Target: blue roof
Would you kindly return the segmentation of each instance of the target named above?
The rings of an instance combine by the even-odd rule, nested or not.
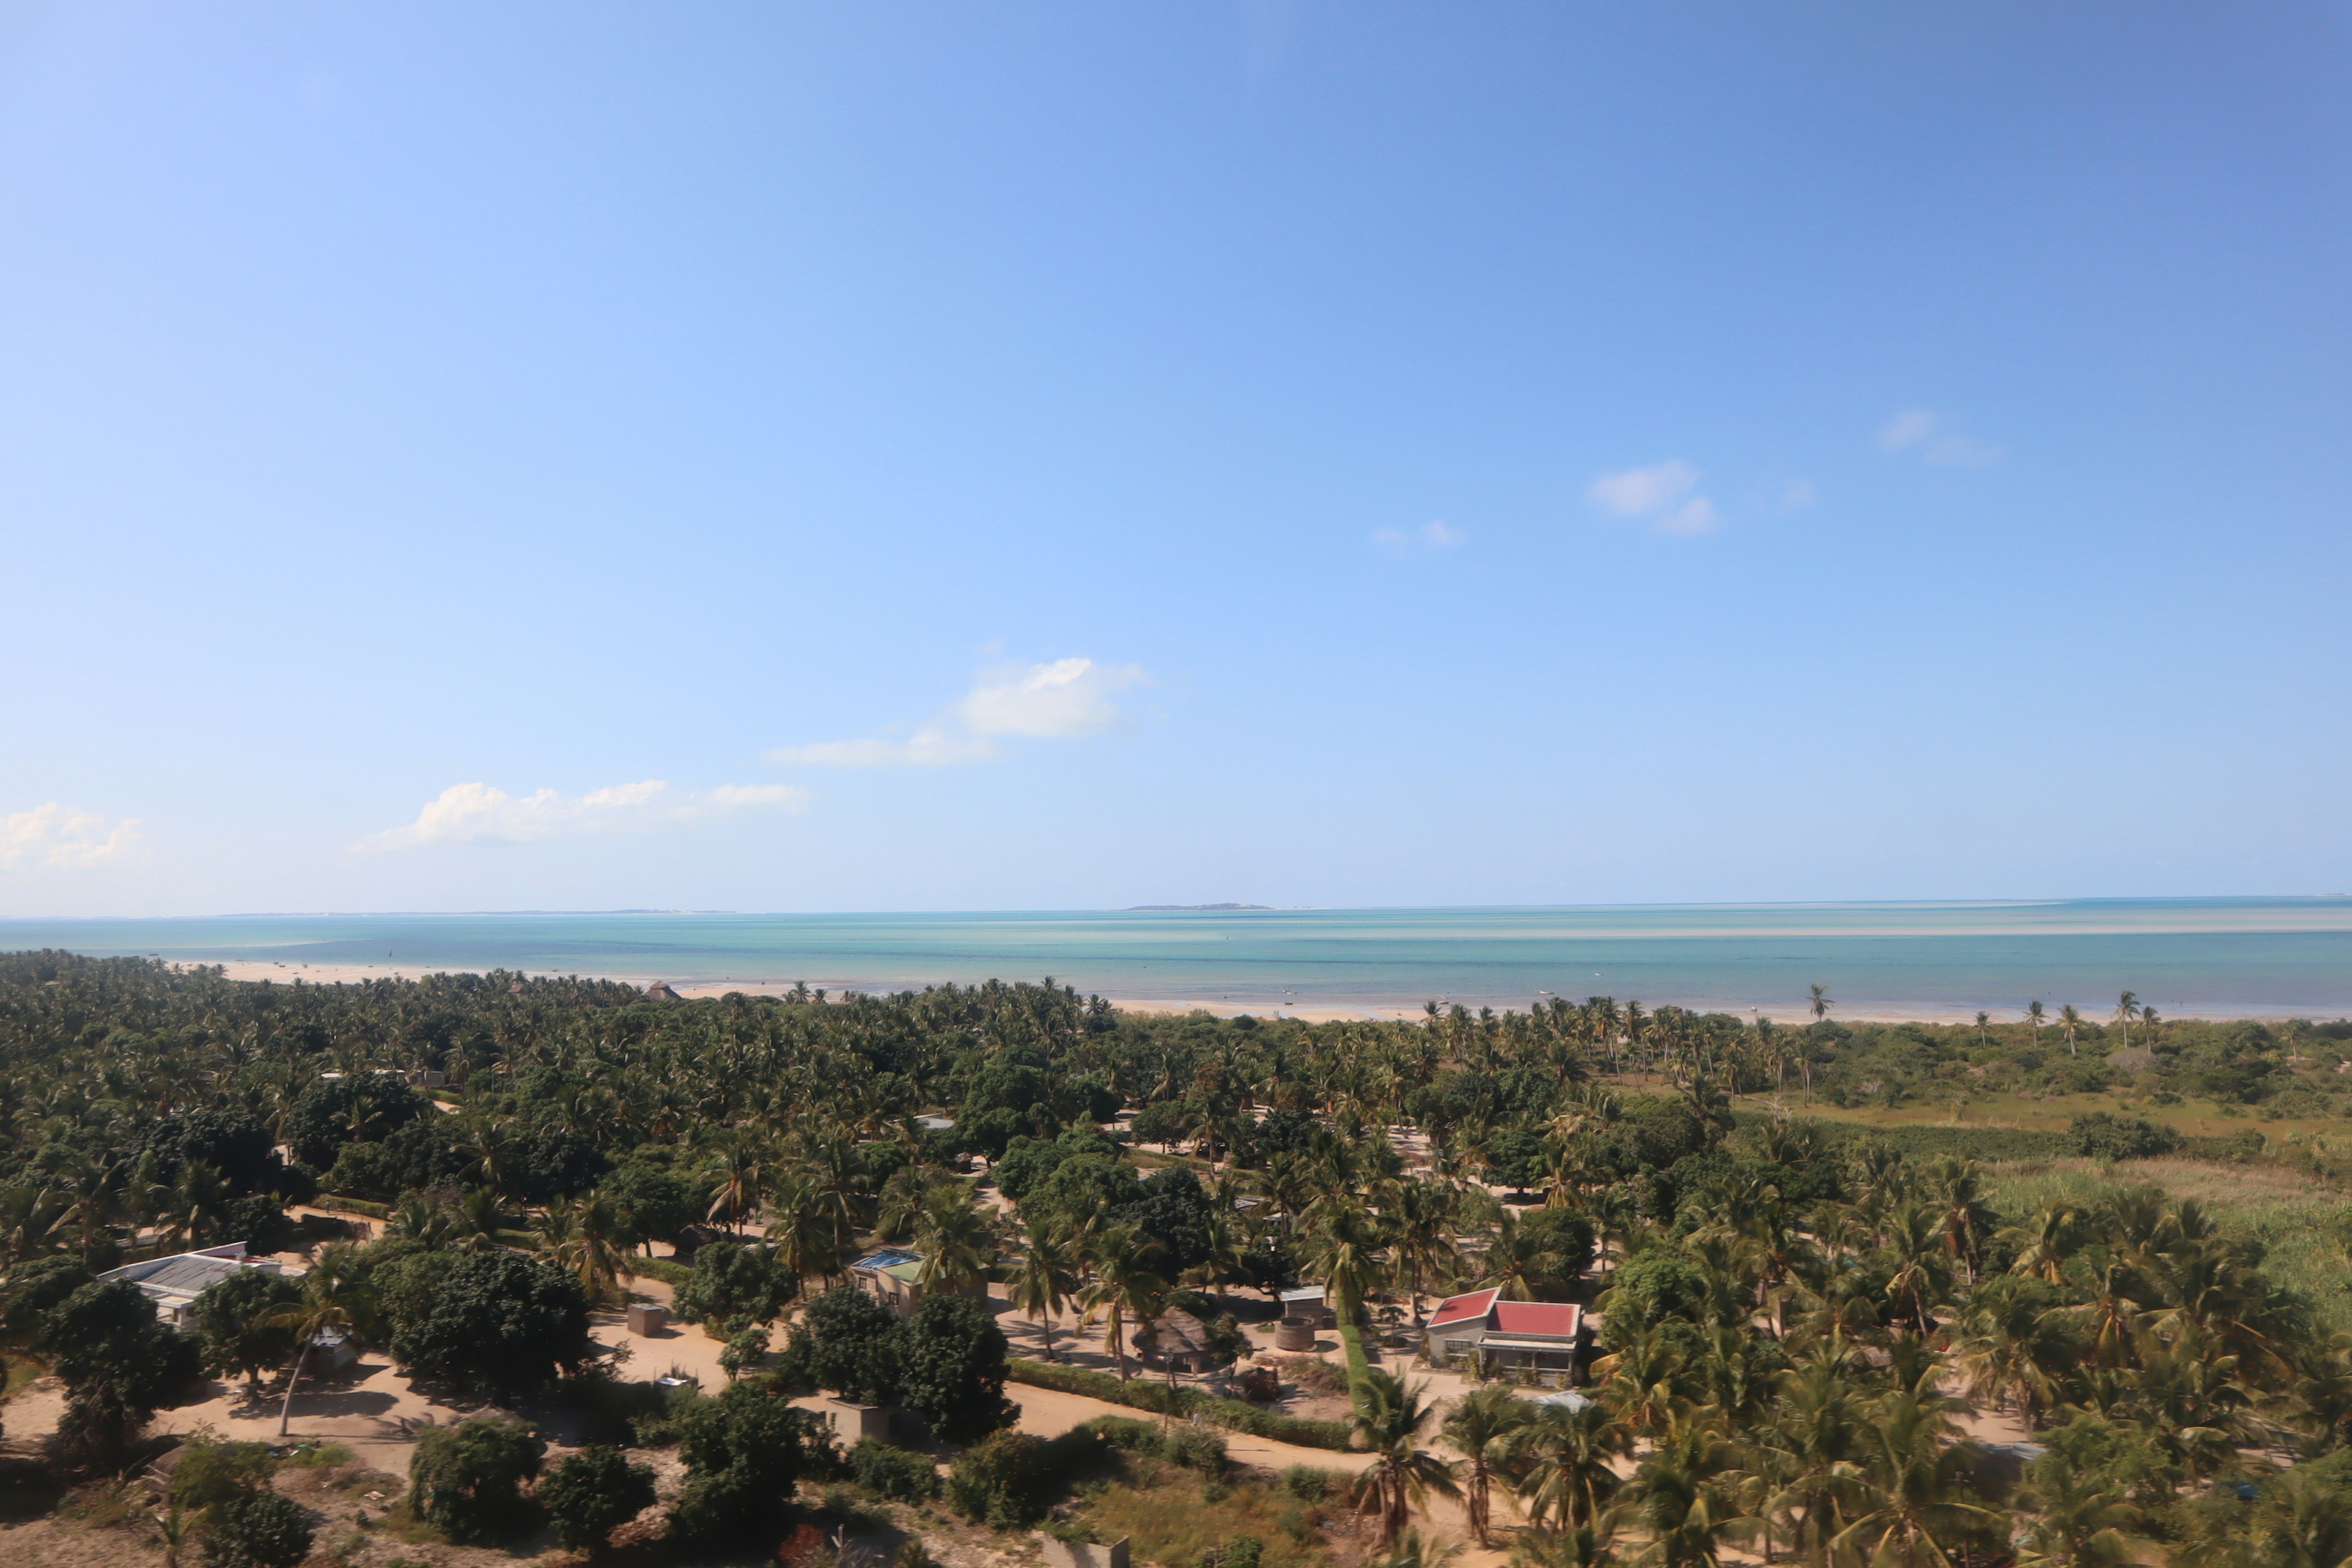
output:
[[[882,1269],[911,1262],[920,1262],[922,1254],[903,1248],[887,1247],[873,1252],[858,1259],[853,1268]]]

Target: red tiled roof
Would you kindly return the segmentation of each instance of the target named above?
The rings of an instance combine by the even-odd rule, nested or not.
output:
[[[1494,1308],[1494,1331],[1507,1335],[1519,1334],[1571,1338],[1577,1334],[1580,1321],[1580,1308],[1574,1304],[1513,1301],[1498,1301]]]
[[[1484,1321],[1501,1295],[1498,1288],[1447,1299],[1440,1304],[1429,1325],[1433,1328],[1463,1321]]]

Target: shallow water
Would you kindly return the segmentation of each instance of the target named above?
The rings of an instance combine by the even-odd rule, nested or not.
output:
[[[1801,1018],[1810,984],[1824,984],[1843,1017],[2017,1016],[2030,998],[2105,1017],[2126,987],[2170,1016],[2352,1015],[2352,899],[1798,905],[790,915],[699,913],[273,915],[162,920],[0,921],[0,950],[55,946],[94,954],[146,953],[181,962],[371,964],[408,973],[498,968],[692,983],[791,984],[871,989],[1045,976],[1115,998],[1243,1007],[1328,1006],[1383,1015],[1434,999],[1519,1007],[1555,992]]]

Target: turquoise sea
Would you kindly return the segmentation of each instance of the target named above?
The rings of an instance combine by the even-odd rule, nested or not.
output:
[[[936,982],[1052,978],[1108,997],[1253,1010],[1319,1006],[1384,1016],[1430,999],[1520,1007],[1553,993],[1577,1000],[1593,994],[1798,1019],[1811,984],[1824,984],[1845,1017],[2015,1016],[2031,998],[2104,1016],[2126,987],[2169,1016],[2352,1016],[2352,899],[2233,899],[1948,903],[794,915],[678,912],[262,915],[175,919],[0,921],[0,950],[55,947],[98,954],[145,953],[182,962],[373,966],[382,973],[503,969],[677,982],[892,990]]]

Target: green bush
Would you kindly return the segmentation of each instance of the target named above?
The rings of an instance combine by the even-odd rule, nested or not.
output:
[[[800,1410],[752,1382],[730,1384],[718,1399],[698,1398],[684,1405],[678,1417],[681,1453],[688,1480],[671,1516],[679,1536],[706,1544],[745,1540],[779,1528],[801,1476],[828,1467],[835,1455],[830,1436],[816,1415]]]
[[[992,1316],[976,1300],[950,1295],[926,1295],[897,1332],[898,1381],[901,1403],[925,1419],[935,1436],[950,1444],[967,1444],[1015,1420],[1019,1409],[1003,1395],[1007,1373],[1007,1340]]]
[[[861,1291],[845,1287],[825,1291],[813,1300],[804,1312],[802,1326],[794,1331],[787,1363],[795,1380],[804,1376],[815,1385],[857,1404],[894,1404],[898,1391],[898,1322],[887,1309]]]
[[[94,1276],[76,1258],[61,1255],[17,1262],[0,1280],[0,1333],[13,1340],[28,1341],[40,1332],[46,1314],[83,1287],[94,1283]]]
[[[267,1485],[271,1465],[268,1446],[257,1442],[194,1442],[186,1446],[172,1473],[168,1495],[172,1500],[191,1510],[215,1509]]]
[[[592,1447],[564,1459],[540,1483],[537,1494],[559,1542],[570,1551],[591,1552],[606,1544],[612,1530],[634,1518],[656,1500],[655,1475],[649,1467],[629,1462],[620,1451],[609,1447]]]
[[[1010,1381],[1082,1395],[1156,1413],[1198,1417],[1221,1427],[1296,1446],[1348,1451],[1351,1436],[1347,1423],[1291,1417],[1235,1400],[1216,1398],[1189,1388],[1178,1388],[1172,1396],[1163,1382],[1139,1379],[1124,1382],[1110,1374],[1061,1364],[1017,1359],[1007,1363]]]
[[[2077,1154],[2109,1161],[2148,1158],[2173,1152],[2179,1146],[2179,1136],[2171,1130],[2140,1118],[2122,1117],[2106,1112],[2096,1112],[2073,1119],[2068,1132]]]
[[[848,1463],[856,1483],[878,1496],[897,1502],[925,1502],[939,1494],[940,1481],[933,1462],[923,1455],[869,1439],[863,1439],[849,1451]]]
[[[425,1432],[413,1453],[410,1466],[412,1506],[417,1515],[453,1541],[462,1542],[494,1541],[520,1526],[526,1516],[520,1487],[538,1474],[546,1445],[521,1423],[490,1418],[478,1418]]]
[[[770,1247],[711,1241],[697,1250],[688,1279],[675,1290],[675,1312],[684,1321],[723,1325],[731,1332],[739,1327],[772,1321],[797,1290],[798,1282]]]
[[[1045,1442],[1033,1436],[1013,1431],[998,1431],[957,1457],[945,1489],[950,1504],[967,1518],[1001,1531],[1024,1529],[1034,1523],[1045,1512],[1045,1494],[1054,1474]]]
[[[407,1257],[378,1271],[386,1308],[394,1322],[390,1350],[414,1378],[463,1388],[509,1404],[539,1394],[553,1384],[559,1373],[575,1369],[594,1352],[588,1332],[587,1300],[577,1279],[551,1263],[500,1250],[469,1255],[426,1253]]]
[[[1333,1472],[1304,1465],[1293,1465],[1280,1473],[1280,1484],[1284,1491],[1293,1498],[1309,1503],[1321,1502],[1338,1489],[1343,1479]]]
[[[204,1543],[203,1556],[207,1568],[293,1568],[308,1556],[315,1535],[310,1514],[299,1505],[274,1491],[247,1491],[222,1503]]]

